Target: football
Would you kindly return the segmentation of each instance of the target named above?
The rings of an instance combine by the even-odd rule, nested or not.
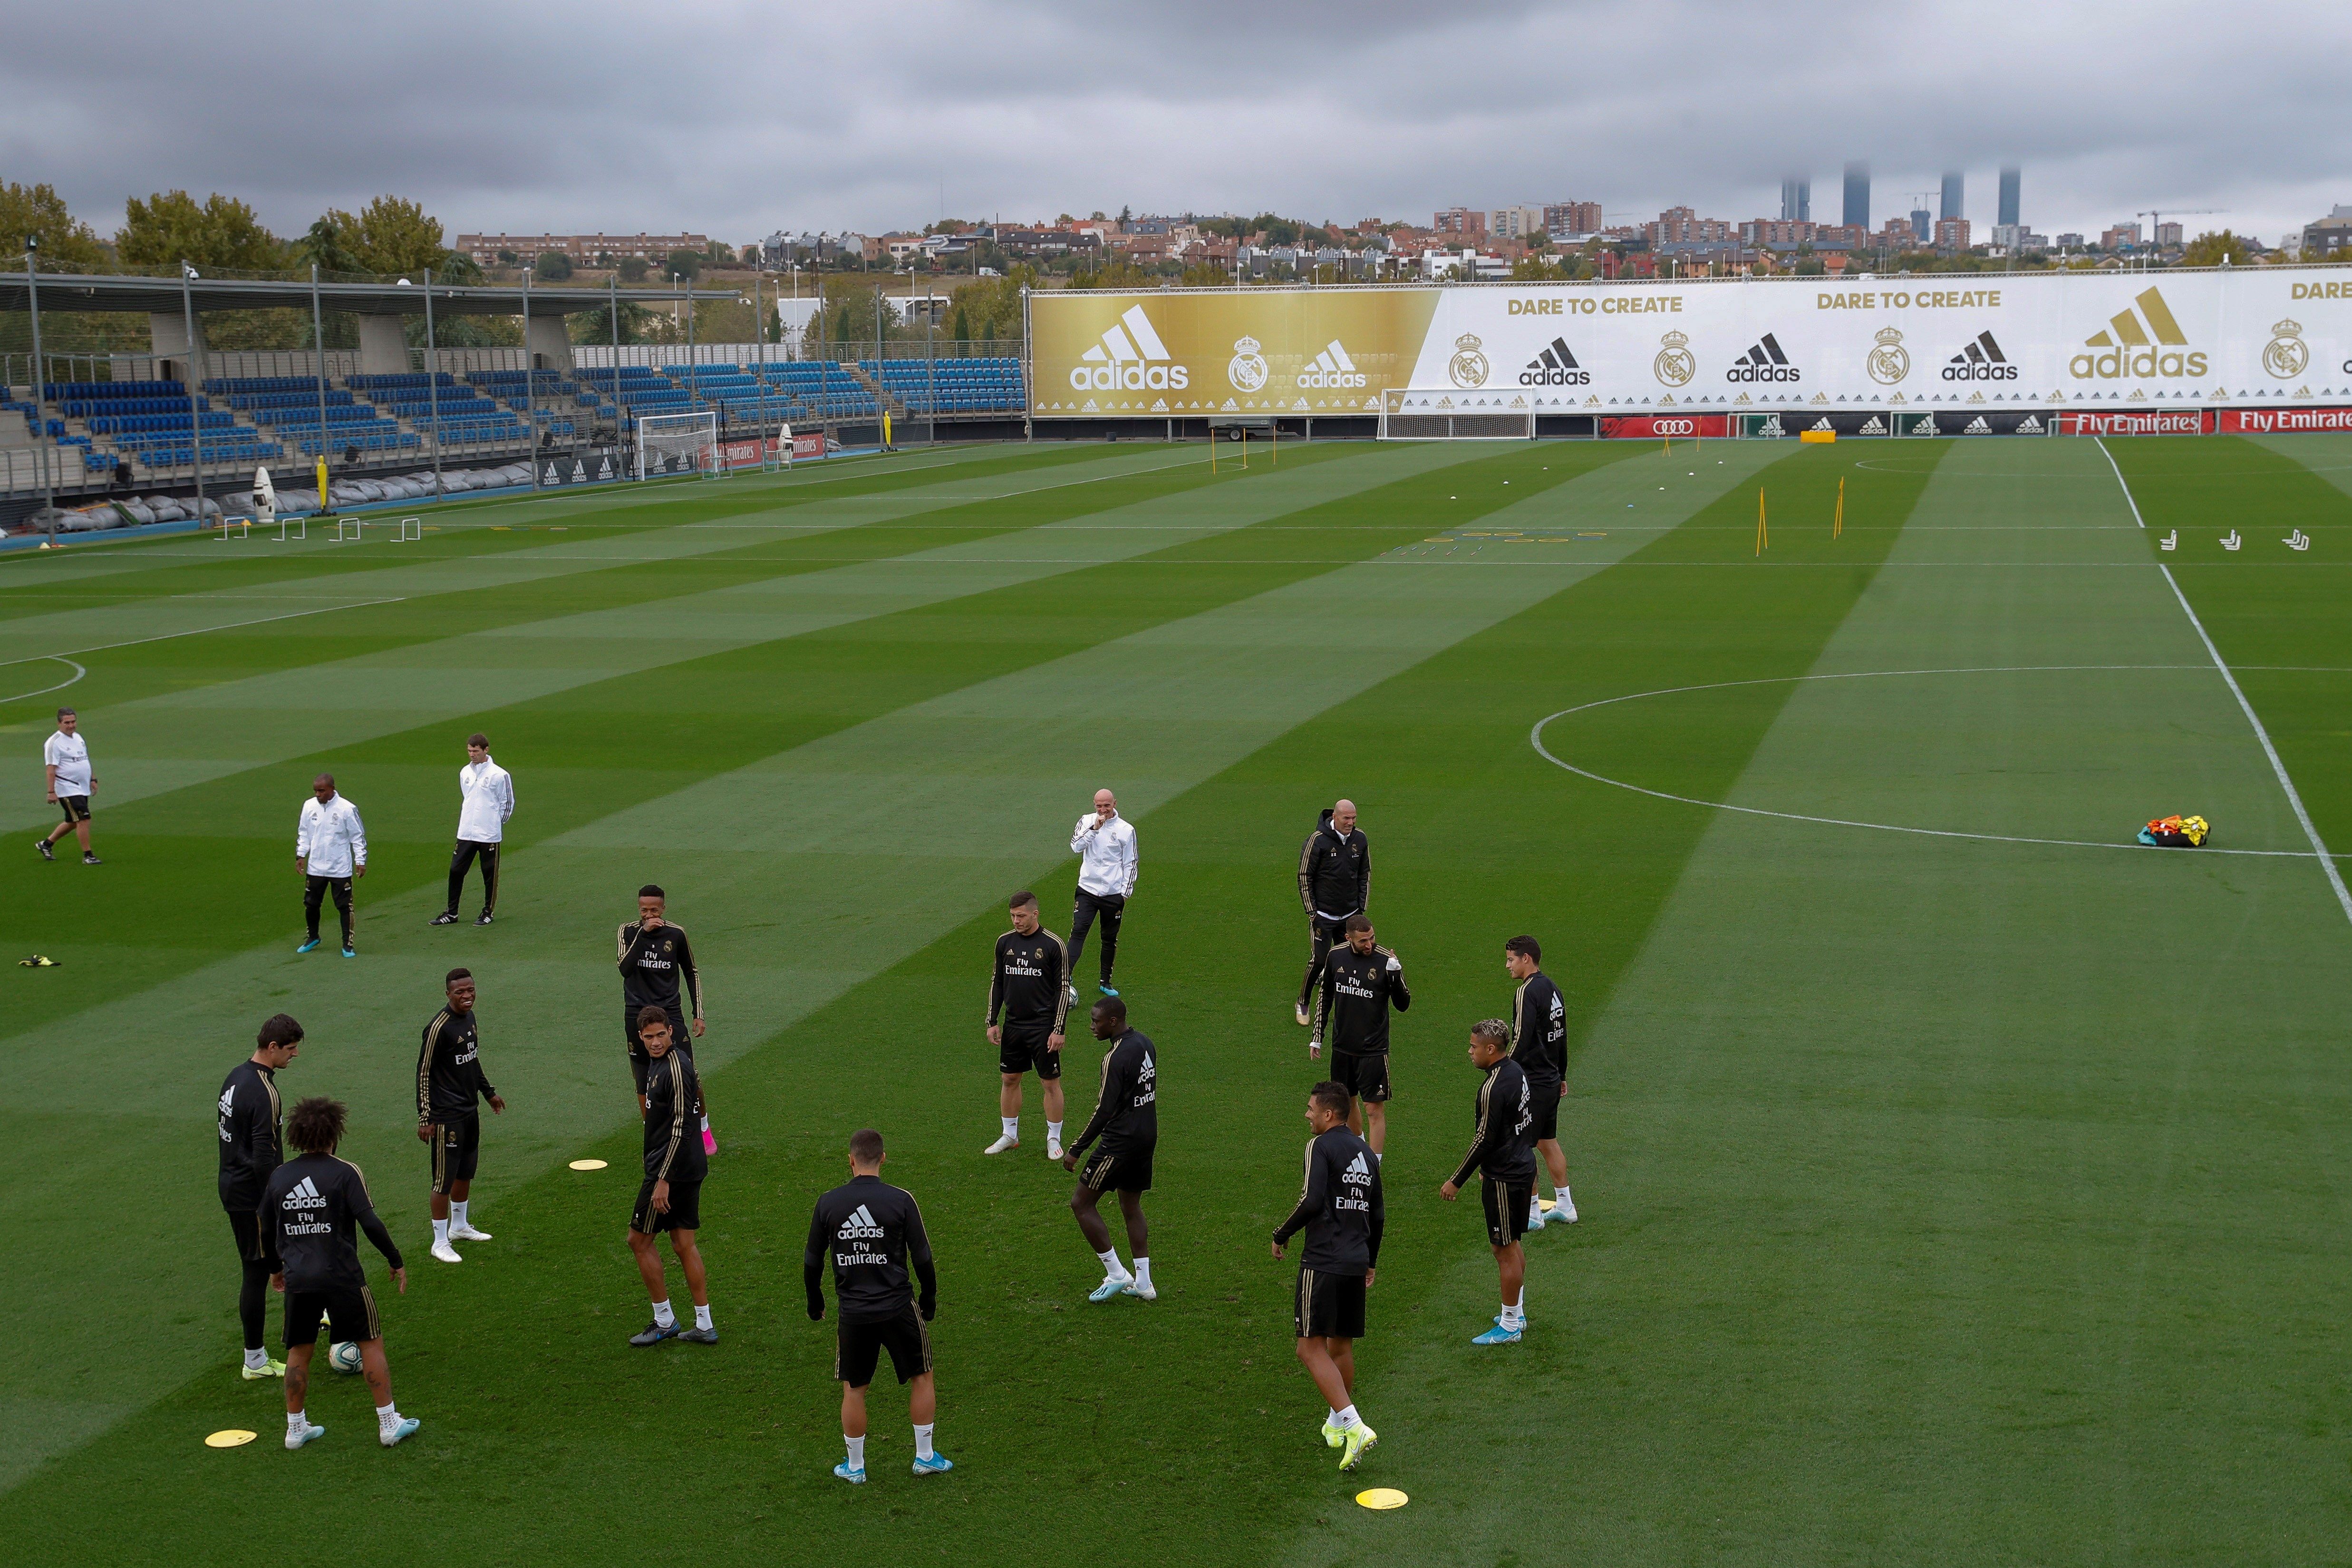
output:
[[[362,1369],[362,1359],[359,1344],[354,1342],[341,1342],[331,1344],[328,1360],[332,1370],[342,1374],[358,1374]]]

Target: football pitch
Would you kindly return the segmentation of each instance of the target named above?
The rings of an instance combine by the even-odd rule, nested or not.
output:
[[[16,1226],[0,1288],[0,1541],[11,1563],[214,1564],[289,1551],[335,1563],[1119,1562],[1255,1564],[2343,1563],[2352,1536],[2351,1115],[2345,1058],[2352,913],[2313,847],[2352,847],[2352,437],[1298,446],[1249,459],[1157,444],[946,448],[736,479],[435,508],[417,542],[184,539],[0,559],[0,826],[10,952],[8,1021],[5,1190]],[[1103,1304],[1029,1085],[1021,1149],[992,1159],[998,1079],[981,1016],[1006,893],[1030,886],[1064,931],[1075,873],[1067,832],[1098,784],[1114,787],[1141,844],[1118,980],[1160,1062],[1152,1302]],[[1394,1032],[1386,1234],[1357,1390],[1381,1446],[1342,1477],[1290,1342],[1293,1279],[1265,1238],[1295,1200],[1311,1065],[1289,1011],[1307,954],[1295,866],[1320,807],[1358,801],[1377,868],[1371,914],[1413,984]],[[349,1142],[410,1265],[404,1296],[364,1245],[410,1443],[381,1450],[360,1380],[313,1375],[320,1443],[285,1452],[280,1385],[238,1379],[235,1258],[215,1190],[214,1098],[263,1017],[283,1009],[310,1032],[279,1089],[350,1102]],[[696,1048],[718,1137],[700,1232],[721,1343],[630,1349],[647,1306],[625,1245],[639,1136],[617,1023],[613,932],[654,880],[704,963],[710,1033]],[[832,1326],[805,1320],[799,1261],[810,1208],[868,1124],[922,1205],[939,1258],[940,1478],[914,1479],[903,1393],[877,1378],[866,1487],[842,1486]],[[1504,939],[1533,932],[1570,1008],[1564,1138],[1581,1222],[1529,1237],[1525,1342],[1474,1349],[1497,1302],[1476,1203],[1437,1196],[1470,1136],[1469,1025],[1508,1008]],[[432,1261],[413,1098],[418,1037],[455,963],[477,973],[485,1063],[510,1108],[486,1126],[465,1263]],[[323,769],[367,818],[357,960],[301,955],[294,816]],[[483,729],[517,784],[497,922],[437,929],[467,733]],[[40,744],[62,700],[91,743],[100,868],[42,863]],[[2212,822],[2205,850],[2135,847],[2141,823],[2177,811]],[[1071,1130],[1092,1108],[1097,1047],[1073,1028]]]

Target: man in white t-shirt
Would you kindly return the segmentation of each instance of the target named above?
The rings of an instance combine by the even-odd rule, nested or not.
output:
[[[58,729],[44,745],[47,802],[61,808],[64,820],[44,838],[37,839],[37,848],[45,860],[55,860],[52,846],[70,830],[78,834],[85,866],[103,863],[91,850],[89,797],[95,787],[87,742],[78,733],[78,715],[72,708],[60,708],[57,716]]]
[[[467,742],[469,763],[460,769],[461,815],[448,879],[448,896],[445,910],[429,923],[438,926],[455,923],[468,868],[477,858],[481,863],[484,897],[483,910],[474,923],[482,927],[492,923],[499,886],[499,853],[505,822],[515,808],[511,776],[491,760],[487,735],[476,731]]]

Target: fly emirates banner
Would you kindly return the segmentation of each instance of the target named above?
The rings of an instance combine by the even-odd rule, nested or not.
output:
[[[2352,269],[2251,268],[2213,271],[1933,274],[1895,278],[1282,289],[1041,292],[1032,296],[1033,413],[1039,416],[1377,413],[1384,391],[1407,388],[1441,395],[1452,406],[1573,413],[1693,408],[1979,405],[2051,409],[2305,402],[2352,395]]]

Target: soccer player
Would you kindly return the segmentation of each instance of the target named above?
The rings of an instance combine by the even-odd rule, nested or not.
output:
[[[467,739],[468,763],[458,771],[462,810],[449,873],[447,904],[431,923],[437,926],[456,923],[467,870],[476,859],[480,861],[484,895],[483,909],[474,923],[484,926],[492,923],[499,883],[499,852],[504,826],[515,805],[511,776],[491,760],[487,736],[478,731]]]
[[[1555,1190],[1555,1206],[1549,1222],[1537,1205],[1531,1185],[1527,1229],[1540,1230],[1549,1223],[1575,1223],[1578,1217],[1567,1180],[1567,1162],[1558,1136],[1559,1106],[1565,1095],[1566,1026],[1564,1003],[1555,984],[1540,972],[1540,946],[1533,936],[1520,935],[1507,941],[1505,948],[1507,973],[1520,984],[1515,996],[1511,1026],[1512,1054],[1528,1076],[1535,1113],[1534,1138]]]
[[[307,953],[319,947],[321,905],[331,890],[341,926],[343,957],[354,957],[353,881],[366,874],[367,846],[363,826],[356,805],[337,793],[333,775],[322,773],[313,783],[313,800],[304,802],[298,823],[297,869],[306,877],[305,910],[308,936],[297,953]]]
[[[1509,1055],[1510,1027],[1497,1018],[1474,1025],[1468,1049],[1469,1060],[1484,1075],[1475,1100],[1474,1140],[1462,1163],[1440,1189],[1441,1198],[1454,1202],[1473,1171],[1479,1172],[1487,1233],[1498,1268],[1503,1307],[1493,1326],[1474,1338],[1474,1344],[1518,1343],[1524,1329],[1524,1252],[1519,1241],[1533,1206],[1531,1198],[1536,1169],[1530,1139],[1535,1117],[1527,1074]]]
[[[475,1005],[478,985],[467,968],[449,970],[445,981],[446,1004],[424,1029],[416,1072],[417,1137],[431,1147],[432,1257],[447,1264],[463,1261],[452,1240],[490,1240],[491,1236],[472,1226],[468,1215],[470,1183],[478,1169],[480,1135],[478,1103],[486,1099],[494,1113],[503,1114],[504,1101],[488,1081],[481,1063]]]
[[[1150,1270],[1148,1226],[1140,1198],[1150,1187],[1156,1141],[1156,1048],[1148,1037],[1128,1026],[1126,1004],[1114,994],[1094,1005],[1089,1024],[1095,1038],[1111,1043],[1103,1058],[1097,1101],[1087,1125],[1062,1158],[1065,1170],[1076,1170],[1089,1145],[1100,1137],[1101,1149],[1087,1163],[1069,1203],[1083,1234],[1106,1269],[1106,1279],[1088,1297],[1098,1304],[1124,1292],[1149,1302],[1157,1299]],[[1107,1190],[1117,1192],[1135,1266],[1131,1273],[1121,1265],[1108,1226],[1097,1210],[1100,1195]]]
[[[1135,887],[1139,865],[1136,830],[1131,824],[1118,816],[1113,792],[1106,788],[1095,792],[1093,815],[1078,818],[1071,841],[1071,850],[1082,858],[1067,948],[1069,973],[1067,1002],[1076,1005],[1075,973],[1083,953],[1088,931],[1099,915],[1102,926],[1098,991],[1106,998],[1118,995],[1112,984],[1118,936],[1127,903]]]
[[[280,1101],[273,1075],[297,1057],[304,1031],[296,1020],[280,1013],[261,1025],[252,1056],[230,1069],[218,1097],[219,1195],[232,1227],[242,1273],[238,1309],[244,1335],[244,1379],[254,1380],[284,1375],[284,1364],[268,1357],[265,1346],[266,1303],[272,1268],[258,1215],[262,1193],[282,1159]]]
[[[1332,1078],[1347,1089],[1352,1100],[1346,1117],[1349,1130],[1367,1140],[1377,1159],[1385,1152],[1385,1102],[1391,1097],[1388,1068],[1390,1007],[1405,1012],[1412,1003],[1400,960],[1392,950],[1376,945],[1373,925],[1360,913],[1349,916],[1344,923],[1346,942],[1325,955],[1309,1049],[1310,1059],[1318,1056],[1327,1037],[1332,1047]]]
[[[1302,1197],[1272,1237],[1273,1258],[1282,1259],[1288,1239],[1303,1228],[1306,1235],[1294,1304],[1297,1353],[1330,1407],[1322,1432],[1328,1446],[1344,1449],[1340,1469],[1350,1472],[1379,1437],[1360,1415],[1353,1402],[1353,1343],[1364,1334],[1368,1292],[1373,1281],[1385,1224],[1380,1159],[1346,1124],[1351,1094],[1342,1083],[1326,1080],[1309,1091],[1306,1117],[1314,1135],[1307,1144]]]
[[[324,1435],[325,1428],[308,1422],[306,1405],[309,1370],[321,1319],[330,1324],[334,1340],[358,1342],[363,1373],[373,1394],[382,1446],[392,1447],[416,1432],[421,1423],[398,1412],[394,1401],[378,1310],[356,1249],[353,1227],[362,1230],[386,1259],[398,1289],[405,1292],[405,1267],[388,1229],[373,1209],[362,1173],[333,1154],[346,1128],[346,1106],[321,1096],[298,1101],[285,1130],[299,1155],[278,1167],[266,1185],[260,1207],[277,1285],[285,1291],[287,1448],[297,1449]]]
[[[646,884],[638,893],[638,920],[620,925],[617,935],[618,968],[624,984],[625,1035],[642,1115],[646,1108],[646,1084],[649,1058],[640,1040],[639,1021],[646,1007],[659,1008],[667,1019],[673,1042],[690,1052],[685,1039],[688,1022],[680,999],[692,1002],[691,1037],[699,1039],[705,1033],[702,987],[686,931],[665,919],[666,894],[658,885]],[[694,1109],[700,1121],[706,1152],[716,1151],[699,1100]]]
[[[936,1313],[937,1282],[933,1257],[914,1195],[879,1179],[887,1151],[880,1132],[868,1129],[853,1133],[849,1145],[851,1181],[824,1194],[815,1205],[804,1248],[803,1270],[809,1318],[821,1322],[825,1310],[821,1280],[829,1254],[839,1312],[835,1374],[843,1386],[841,1415],[847,1458],[834,1468],[834,1475],[854,1485],[866,1481],[866,1393],[885,1350],[901,1385],[909,1385],[909,1411],[917,1446],[911,1471],[916,1477],[942,1473],[955,1467],[933,1447],[937,1399],[928,1325]],[[909,1269],[921,1287],[918,1300],[909,1282]]]
[[[55,860],[52,846],[70,830],[77,834],[85,865],[103,864],[91,849],[89,796],[96,788],[86,740],[78,733],[78,715],[72,708],[60,708],[57,713],[58,729],[43,745],[47,803],[61,809],[64,820],[46,837],[36,840],[36,847],[45,860]]]
[[[993,1155],[1018,1147],[1024,1074],[1034,1067],[1041,1082],[1042,1106],[1047,1123],[1047,1159],[1060,1160],[1065,1102],[1060,1061],[1067,1007],[1066,952],[1062,940],[1041,928],[1035,894],[1025,889],[1013,894],[1008,906],[1013,929],[996,941],[985,1035],[1000,1050],[1002,1132],[983,1152]]]
[[[1354,803],[1342,798],[1320,815],[1318,827],[1303,846],[1298,868],[1299,895],[1309,919],[1310,958],[1294,1012],[1299,1026],[1310,1025],[1309,1008],[1328,952],[1343,940],[1346,918],[1367,911],[1371,880],[1368,839],[1357,826],[1358,813]]]
[[[692,1131],[699,1084],[690,1054],[674,1047],[669,1019],[658,1006],[648,1005],[640,1012],[636,1031],[648,1058],[645,1080],[644,1178],[633,1215],[628,1240],[652,1301],[653,1321],[629,1342],[633,1346],[648,1347],[673,1336],[701,1344],[716,1344],[704,1267],[697,1241],[699,1189],[707,1174],[708,1160]],[[673,1313],[656,1237],[667,1231],[687,1281],[694,1306],[695,1328],[685,1330]]]

